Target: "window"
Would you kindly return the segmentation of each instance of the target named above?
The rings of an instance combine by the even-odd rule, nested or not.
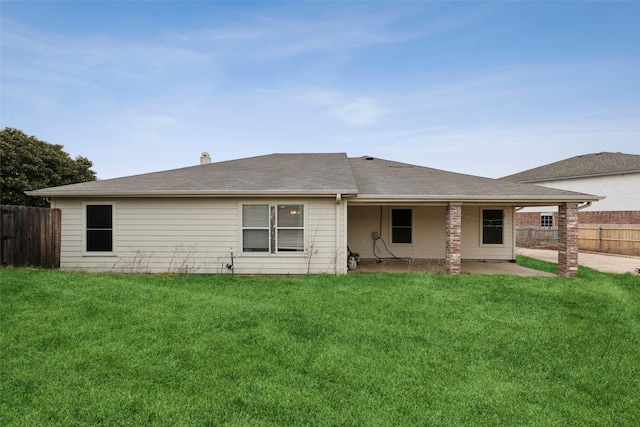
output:
[[[552,227],[553,225],[553,214],[550,214],[544,213],[540,215],[540,226],[543,227]]]
[[[304,252],[304,204],[263,204],[261,205],[242,205],[242,252],[262,252],[266,253],[287,252]]]
[[[392,243],[412,243],[412,209],[392,209]]]
[[[270,210],[269,205],[244,205],[242,213],[243,252],[269,252],[270,248],[269,229],[270,231],[269,212]]]
[[[86,252],[113,252],[113,206],[109,204],[101,205],[86,205]]]
[[[304,236],[303,209],[302,205],[278,205],[277,214],[277,252],[302,252],[304,249]]]
[[[503,210],[482,210],[482,244],[503,244]]]

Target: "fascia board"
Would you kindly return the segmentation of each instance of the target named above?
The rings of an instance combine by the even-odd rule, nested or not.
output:
[[[531,184],[535,183],[559,181],[586,178],[590,178],[608,176],[624,175],[631,174],[640,173],[640,170],[630,170],[628,171],[621,171],[601,173],[579,175],[569,176],[560,176],[547,178],[543,178],[528,180],[516,181],[519,183]]]
[[[446,203],[455,202],[478,203],[505,203],[516,204],[525,202],[543,205],[551,203],[576,202],[594,202],[605,198],[606,196],[585,195],[561,196],[486,196],[482,197],[474,196],[462,196],[458,195],[448,196],[439,195],[435,196],[397,195],[358,195],[356,199],[352,202],[365,203],[382,203],[386,202],[397,203],[439,202]]]

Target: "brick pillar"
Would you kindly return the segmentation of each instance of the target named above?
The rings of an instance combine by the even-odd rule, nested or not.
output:
[[[576,203],[564,203],[559,206],[558,213],[558,275],[565,277],[576,277],[578,270],[578,212]]]
[[[450,274],[459,274],[461,271],[461,214],[462,208],[460,203],[448,203],[446,210],[446,272]]]

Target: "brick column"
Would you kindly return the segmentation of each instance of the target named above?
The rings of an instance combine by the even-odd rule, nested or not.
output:
[[[578,212],[576,203],[564,203],[559,206],[558,213],[558,275],[565,277],[576,277],[578,270]]]
[[[461,271],[461,212],[462,208],[460,203],[448,203],[446,210],[446,272],[450,274],[459,274]]]

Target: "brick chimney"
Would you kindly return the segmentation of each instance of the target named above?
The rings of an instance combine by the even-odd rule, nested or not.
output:
[[[207,152],[203,152],[200,159],[200,164],[202,165],[211,163],[211,158],[209,153]]]

